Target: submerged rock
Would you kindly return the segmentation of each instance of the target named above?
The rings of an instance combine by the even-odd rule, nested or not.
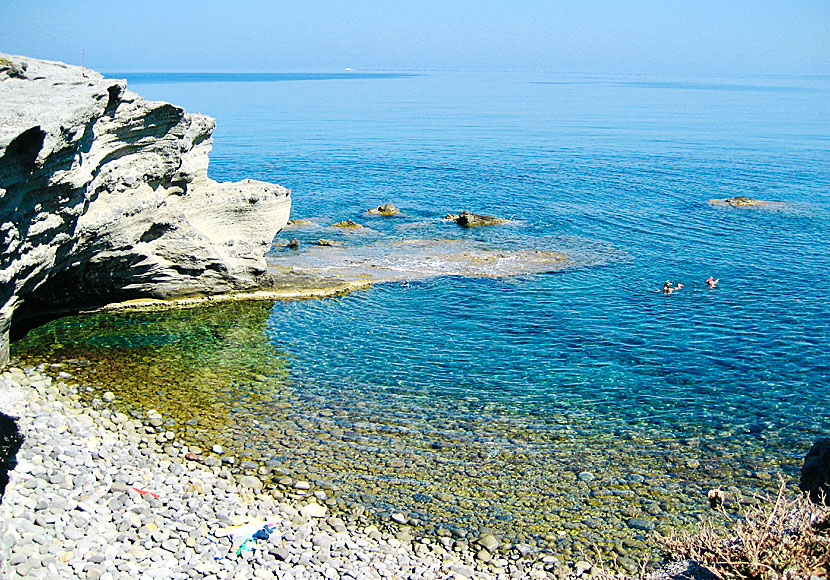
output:
[[[343,281],[382,282],[421,280],[439,276],[501,277],[558,271],[573,266],[573,262],[560,252],[523,249],[497,250],[476,241],[415,239],[411,240],[383,240],[370,244],[347,245],[330,239],[321,239],[304,246],[302,252],[269,256],[269,262],[277,273],[296,280],[299,275],[312,279],[333,278]],[[318,246],[335,246],[323,248]]]
[[[392,216],[399,214],[400,210],[393,204],[390,202],[369,210],[366,212],[373,215]]]
[[[709,200],[709,203],[714,206],[746,207],[754,207],[777,206],[782,204],[779,202],[773,202],[751,198],[743,196],[735,196],[737,197],[718,199],[713,199]]]
[[[59,312],[139,298],[165,298],[235,292],[255,288],[268,281],[265,257],[277,232],[286,224],[290,210],[290,191],[274,184],[249,180],[220,184],[207,177],[213,119],[164,102],[147,101],[127,89],[125,80],[108,79],[95,72],[57,62],[28,59],[25,71],[20,57],[0,54],[0,239],[5,240],[0,248],[0,365],[8,359],[8,330],[30,326]]]
[[[809,492],[811,501],[815,503],[823,503],[830,506],[830,439],[820,439],[814,443],[804,459],[799,484],[800,491]]]
[[[462,226],[467,227],[476,227],[490,225],[496,225],[506,223],[508,220],[501,218],[464,211],[459,214],[448,214],[445,219],[453,221]]]

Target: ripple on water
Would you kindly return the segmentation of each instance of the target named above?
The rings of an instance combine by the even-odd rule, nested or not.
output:
[[[159,409],[184,431],[185,438],[206,447],[218,442],[238,456],[280,467],[303,477],[337,482],[342,500],[366,503],[382,516],[403,510],[428,530],[447,523],[470,529],[493,528],[512,540],[536,542],[566,556],[595,544],[607,547],[625,540],[637,551],[644,533],[627,525],[630,518],[645,518],[663,531],[698,520],[706,513],[706,490],[720,486],[772,492],[778,483],[757,474],[795,476],[802,445],[823,428],[805,412],[808,404],[781,386],[791,370],[786,364],[765,372],[767,393],[759,406],[757,378],[744,376],[760,361],[756,352],[764,333],[739,338],[746,348],[726,357],[700,335],[667,348],[660,341],[665,323],[679,324],[668,314],[632,333],[623,325],[607,326],[605,315],[581,316],[576,325],[568,317],[583,310],[579,295],[549,297],[563,281],[556,275],[516,280],[470,280],[459,278],[382,285],[338,299],[270,304],[235,304],[181,312],[100,314],[54,321],[14,345],[14,355],[26,364],[40,360],[86,359],[91,363],[71,370],[94,394],[111,389],[125,404]],[[518,301],[534,309],[521,323],[509,315]],[[506,301],[503,311],[492,305]],[[611,300],[604,307],[621,308]]]

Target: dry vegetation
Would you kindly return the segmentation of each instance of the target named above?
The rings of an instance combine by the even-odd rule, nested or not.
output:
[[[723,580],[808,580],[812,577],[830,578],[830,508],[813,504],[804,496],[787,499],[783,483],[777,498],[749,508],[738,518],[729,516],[723,508],[718,509],[733,522],[727,529],[719,529],[705,522],[694,533],[664,538],[665,547],[674,558],[694,561]]]

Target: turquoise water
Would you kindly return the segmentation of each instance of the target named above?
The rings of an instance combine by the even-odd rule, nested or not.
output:
[[[500,281],[445,279],[380,287],[333,302],[280,304],[271,317],[270,337],[291,352],[297,380],[321,396],[348,388],[382,397],[390,391],[411,395],[490,399],[543,417],[549,406],[579,406],[618,420],[660,424],[682,433],[691,427],[762,425],[804,440],[828,429],[822,409],[830,373],[830,310],[822,294],[830,281],[830,244],[827,239],[830,186],[830,79],[811,77],[734,77],[656,78],[645,76],[429,72],[404,78],[329,76],[275,75],[206,83],[200,76],[153,86],[141,75],[130,85],[143,95],[170,100],[218,118],[210,174],[219,180],[253,177],[280,183],[293,189],[294,217],[314,217],[324,224],[350,217],[365,224],[361,211],[392,200],[404,211],[403,221],[423,223],[416,237],[467,236],[503,247],[548,248],[613,256],[603,267]],[[519,226],[451,232],[435,217],[464,209],[519,219]],[[759,209],[711,208],[707,200],[740,195],[787,203],[783,208]],[[371,227],[390,236],[416,236],[400,228],[401,220],[373,219]],[[687,284],[683,291],[668,297],[656,292],[665,278]],[[710,274],[722,280],[714,291],[702,284]]]
[[[385,510],[406,508],[423,521],[455,519],[454,525],[508,527],[516,537],[537,537],[578,524],[581,542],[596,541],[603,529],[626,536],[625,517],[644,514],[671,525],[699,518],[709,487],[737,485],[750,491],[775,489],[779,471],[791,482],[812,440],[830,434],[827,405],[830,388],[830,240],[830,77],[661,77],[614,75],[416,72],[405,75],[271,75],[240,78],[135,76],[129,86],[144,97],[167,100],[217,118],[210,172],[215,180],[262,179],[292,188],[293,217],[310,218],[323,226],[348,217],[371,227],[370,234],[351,236],[325,228],[281,234],[279,239],[337,237],[357,246],[403,239],[461,239],[499,249],[559,250],[572,257],[574,266],[564,271],[498,279],[446,276],[386,283],[336,299],[275,304],[263,335],[281,352],[297,400],[294,419],[307,427],[302,453],[269,450],[268,441],[253,446],[298,470],[309,468],[308,453],[343,459],[323,474],[344,486],[344,492]],[[463,209],[512,218],[511,224],[465,231],[440,218]],[[745,196],[784,203],[768,208],[712,207],[708,199]],[[368,218],[362,212],[391,200],[403,211],[395,218]],[[590,503],[599,486],[618,490],[619,502]],[[686,287],[668,297],[658,291],[667,278]],[[438,488],[456,495],[435,508]],[[584,470],[596,476],[593,485],[575,477]],[[703,281],[711,275],[721,280],[713,291]],[[371,497],[360,491],[370,483],[380,491]],[[274,261],[293,256],[275,247]]]

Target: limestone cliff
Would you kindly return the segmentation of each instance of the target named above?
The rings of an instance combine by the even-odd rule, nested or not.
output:
[[[63,311],[136,298],[160,298],[250,290],[265,283],[266,267],[264,256],[278,231],[285,225],[290,213],[290,192],[281,186],[250,180],[220,184],[206,177],[214,120],[164,102],[151,102],[126,89],[126,81],[103,78],[99,73],[64,64],[0,54],[0,365],[8,358],[8,331],[25,327],[30,321]]]

